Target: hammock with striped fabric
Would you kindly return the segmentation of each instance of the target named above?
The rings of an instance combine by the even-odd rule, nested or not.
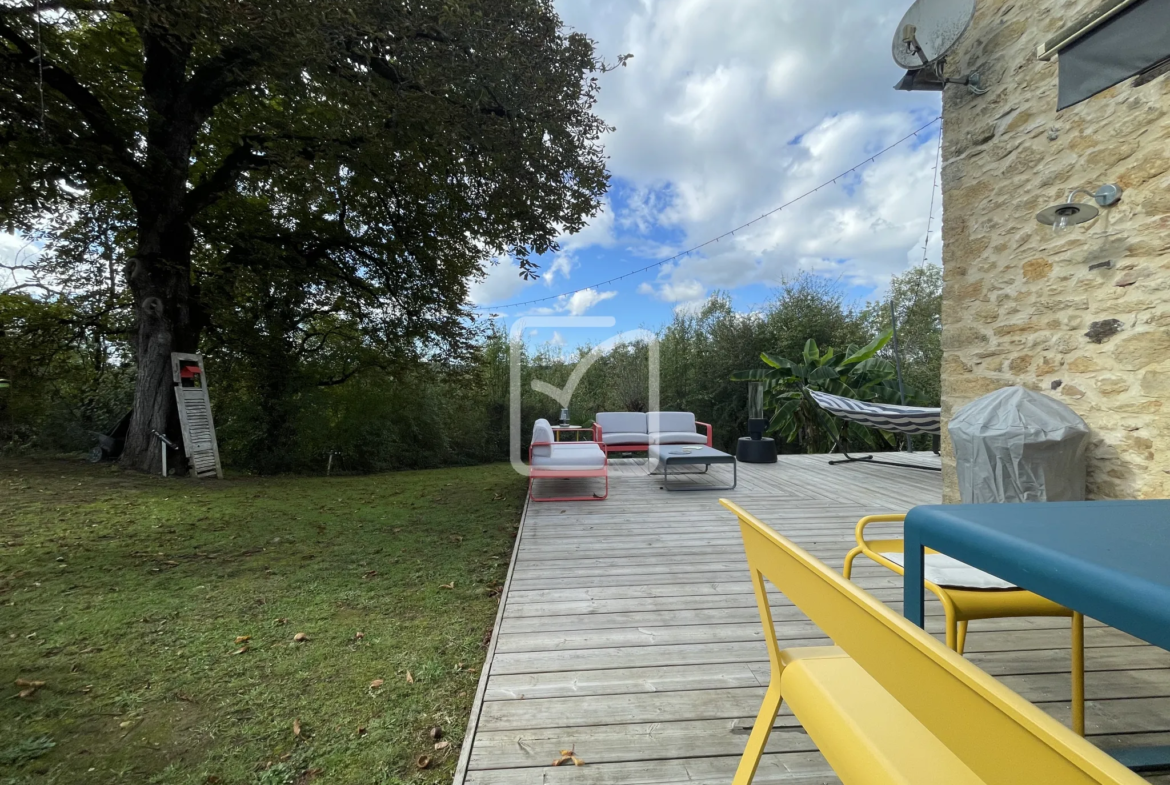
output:
[[[831,414],[870,428],[906,434],[941,434],[941,408],[917,407],[865,402],[810,389],[809,393],[820,407]]]

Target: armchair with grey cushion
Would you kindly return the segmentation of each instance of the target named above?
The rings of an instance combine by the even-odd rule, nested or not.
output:
[[[532,501],[589,501],[606,499],[608,494],[607,454],[598,443],[590,442],[556,442],[550,423],[544,419],[537,419],[534,424],[532,439],[529,452],[529,495]],[[600,478],[604,480],[604,494],[540,497],[535,496],[535,484],[537,479],[558,480],[583,479]]]

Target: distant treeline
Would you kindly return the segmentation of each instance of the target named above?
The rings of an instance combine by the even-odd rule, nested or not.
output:
[[[489,324],[460,356],[370,365],[346,376],[314,364],[330,361],[303,350],[282,351],[280,342],[266,342],[251,352],[210,347],[205,358],[221,453],[226,465],[246,473],[324,472],[332,452],[334,471],[362,472],[507,460],[509,445],[509,342],[502,327]],[[779,287],[770,301],[747,313],[734,311],[727,295],[715,294],[697,312],[681,311],[659,331],[660,403],[663,410],[686,410],[714,426],[716,448],[729,449],[746,432],[747,386],[729,379],[735,371],[761,367],[760,353],[796,358],[810,337],[823,348],[865,344],[890,325],[889,297],[858,307],[846,300],[843,285],[806,274]],[[45,306],[7,298],[0,306],[0,357],[0,376],[12,384],[0,392],[0,448],[10,452],[83,452],[95,444],[94,432],[103,431],[129,409],[133,391],[133,368],[124,347],[60,325],[65,314],[45,314]],[[925,265],[896,278],[890,290],[896,309],[904,378],[914,403],[937,405],[939,395],[941,271]],[[613,347],[588,370],[575,390],[570,408],[573,423],[588,423],[598,411],[646,410],[649,405],[647,344],[635,343]],[[557,419],[561,404],[530,387],[534,379],[562,386],[588,347],[569,353],[552,346],[522,348],[522,444],[526,445],[534,418]],[[799,443],[782,449],[801,451]]]

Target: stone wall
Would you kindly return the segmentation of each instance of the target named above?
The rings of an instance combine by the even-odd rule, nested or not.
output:
[[[949,76],[978,70],[989,93],[975,97],[963,86],[947,86],[944,98],[943,185],[944,199],[943,250],[944,270],[942,403],[944,418],[969,401],[1001,387],[1017,384],[1048,393],[1071,406],[1093,429],[1089,458],[1089,495],[1095,498],[1145,498],[1170,496],[1170,115],[1170,78],[1151,71],[1057,114],[1057,63],[1037,60],[1036,47],[1100,0],[980,0],[973,24],[950,58]],[[1062,201],[1073,187],[1093,188],[1115,182],[1124,188],[1123,200],[1092,221],[1057,234],[1034,219],[1037,211]],[[946,500],[958,501],[953,453],[943,434]],[[1105,261],[1112,267],[1089,268]]]

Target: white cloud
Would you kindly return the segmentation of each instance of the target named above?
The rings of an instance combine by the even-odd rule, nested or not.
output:
[[[506,256],[495,258],[482,277],[471,281],[469,288],[469,300],[477,306],[494,305],[516,299],[525,289],[533,285],[536,281],[523,279],[520,274],[520,268],[515,260]]]
[[[564,338],[559,331],[554,331],[551,338],[550,337],[549,343],[554,346],[561,347],[565,346],[566,342]]]
[[[561,296],[558,310],[567,310],[571,316],[582,316],[589,310],[600,303],[613,298],[617,295],[617,291],[610,291],[600,292],[593,288],[589,288],[577,292],[567,297]]]
[[[667,272],[668,278],[656,286],[647,282],[640,284],[637,291],[641,294],[650,295],[667,302],[694,301],[703,302],[707,290],[698,280],[692,279],[674,280]]]
[[[557,254],[545,273],[542,275],[542,279],[547,287],[551,287],[556,280],[558,275],[565,280],[569,279],[572,270],[574,266],[574,260],[571,255],[562,252]]]
[[[643,0],[556,0],[564,21],[595,38],[604,57],[633,52],[629,66],[604,76],[597,112],[618,130],[604,138],[612,172],[632,191],[611,222],[622,244],[644,251],[621,235],[667,230],[679,249],[702,242],[803,194],[929,121],[939,109],[938,94],[895,92],[891,86],[902,74],[890,58],[890,41],[907,0],[835,0],[818,3],[777,3],[772,0]],[[644,294],[673,302],[691,301],[685,292],[775,282],[806,269],[862,285],[878,286],[921,256],[936,150],[933,140],[899,147],[844,180],[662,271],[654,285],[639,287]],[[940,209],[936,204],[935,227],[940,225]]]

